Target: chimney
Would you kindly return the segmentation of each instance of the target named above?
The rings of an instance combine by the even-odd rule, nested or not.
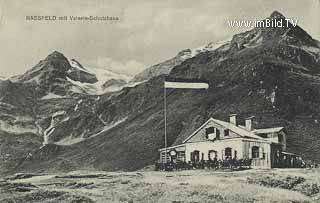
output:
[[[235,125],[237,125],[237,114],[230,114],[229,117],[229,122]]]
[[[246,118],[245,121],[245,129],[249,131],[252,131],[254,128],[254,121],[253,121],[255,117],[253,116]]]

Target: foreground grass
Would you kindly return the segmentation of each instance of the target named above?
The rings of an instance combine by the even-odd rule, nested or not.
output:
[[[292,188],[299,188],[299,185],[289,189],[285,189],[278,187],[270,187],[273,185],[260,185],[259,182],[264,177],[272,177],[286,180],[287,176],[296,176],[304,179],[303,184],[312,185],[320,185],[320,172],[316,170],[296,169],[276,170],[253,170],[234,172],[223,172],[204,170],[198,170],[175,172],[155,172],[151,171],[108,173],[110,172],[96,172],[78,171],[66,174],[37,176],[29,177],[15,177],[0,184],[0,202],[96,202],[154,202],[189,203],[193,202],[232,203],[267,203],[271,202],[276,203],[306,203],[320,202],[320,197],[318,193],[308,194]]]

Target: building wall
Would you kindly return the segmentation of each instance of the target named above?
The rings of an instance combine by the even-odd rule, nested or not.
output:
[[[243,145],[243,158],[248,159],[252,159],[252,167],[255,168],[271,168],[272,160],[271,144],[270,143],[260,142],[248,140],[244,140]],[[257,157],[253,157],[252,151],[253,147],[258,147],[259,149],[259,156]]]
[[[266,137],[263,137],[266,139],[274,143],[278,143],[282,145],[282,150],[285,151],[286,149],[286,133],[282,131],[278,132],[272,133],[268,133]],[[281,137],[282,139],[279,138]]]
[[[200,152],[200,159],[203,152],[204,156],[204,160],[209,160],[209,150],[213,150],[217,152],[217,159],[225,159],[224,154],[224,149],[228,147],[232,148],[232,158],[234,157],[235,153],[236,150],[237,152],[237,158],[240,159],[243,157],[243,152],[242,141],[241,137],[236,139],[220,140],[213,141],[215,142],[208,141],[204,142],[192,143],[186,143],[186,162],[191,161],[191,152],[193,152],[196,150]]]
[[[186,143],[185,150],[185,158],[186,162],[192,161],[191,153],[195,151],[199,151],[199,159],[201,160],[203,152],[203,156],[204,160],[209,160],[209,151],[213,150],[217,152],[217,159],[224,160],[225,158],[225,148],[232,148],[232,158],[236,157],[235,156],[235,151],[237,154],[237,159],[251,159],[253,160],[252,165],[253,168],[271,168],[272,157],[271,156],[271,147],[269,143],[254,141],[248,139],[238,138],[233,139],[217,140],[213,142],[210,141],[193,143]],[[253,158],[252,153],[252,147],[259,147],[259,157]]]

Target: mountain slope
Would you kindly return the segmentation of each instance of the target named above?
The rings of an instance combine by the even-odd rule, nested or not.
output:
[[[199,78],[207,80],[209,84],[209,90],[197,90],[167,89],[167,123],[168,145],[179,143],[210,117],[226,120],[229,113],[238,113],[242,118],[252,115],[256,116],[259,127],[284,126],[288,133],[288,150],[300,154],[306,159],[320,161],[319,152],[320,141],[318,133],[320,129],[320,111],[318,107],[320,103],[320,48],[314,39],[299,27],[291,27],[285,28],[255,28],[249,31],[235,35],[231,41],[213,50],[201,53],[186,60],[172,69],[168,76],[182,78]],[[70,105],[63,113],[53,116],[47,122],[47,126],[51,127],[48,144],[32,153],[32,156],[20,164],[16,171],[68,171],[78,169],[121,170],[135,170],[150,164],[158,158],[157,150],[163,146],[164,123],[163,108],[163,87],[164,75],[159,75],[134,87],[126,87],[117,92],[96,96],[85,96]],[[269,18],[284,18],[280,13],[274,12]],[[70,140],[65,140],[66,136],[70,136]]]
[[[134,77],[130,82],[130,83],[134,83],[146,81],[154,77],[164,74],[166,75],[170,73],[170,72],[175,66],[179,65],[186,60],[195,56],[201,53],[211,51],[224,44],[221,42],[217,43],[210,43],[205,46],[199,47],[195,49],[188,49],[180,51],[176,56],[170,59],[160,63],[152,66],[146,69],[134,76]]]

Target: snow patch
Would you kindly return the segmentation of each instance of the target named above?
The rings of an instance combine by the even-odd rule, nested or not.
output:
[[[126,117],[123,118],[115,122],[105,126],[101,131],[95,134],[94,134],[87,138],[85,138],[85,134],[88,132],[86,130],[82,132],[82,133],[79,137],[75,137],[72,135],[69,136],[57,142],[55,142],[55,144],[60,145],[70,145],[78,143],[87,139],[90,139],[99,135],[100,135],[105,132],[115,127],[126,120],[128,118]],[[100,117],[101,119],[101,114]]]
[[[216,43],[211,42],[208,44],[204,46],[201,46],[191,50],[191,54],[189,58],[191,58],[201,53],[215,50],[225,44],[229,42],[228,40],[222,40],[224,41],[214,42]]]
[[[58,95],[55,94],[50,92],[51,93],[49,93],[41,98],[40,99],[40,100],[53,99],[57,99],[66,98],[66,97]]]
[[[49,138],[51,134],[55,131],[55,126],[56,128],[55,124],[56,124],[55,118],[59,116],[62,116],[67,112],[63,111],[58,111],[54,113],[51,117],[50,126],[46,129],[45,129],[43,137],[44,137],[43,146],[49,144]],[[69,117],[68,117],[64,119],[63,118],[62,122],[69,120]]]
[[[41,74],[39,74],[34,77],[33,77],[29,80],[25,81],[25,83],[29,83],[34,82],[38,84],[40,84],[40,79],[43,74],[42,72]]]
[[[123,87],[127,87],[127,85],[116,87],[111,87],[104,89],[103,90],[102,84],[103,86],[104,82],[99,81],[93,84],[87,83],[82,83],[78,81],[75,81],[67,77],[67,80],[73,84],[71,91],[79,93],[83,93],[85,92],[91,95],[100,95],[110,92],[120,91]]]
[[[126,120],[128,117],[125,117],[115,122],[105,126],[101,131],[89,137],[90,138],[97,136],[103,133],[104,132],[105,132],[115,127]]]
[[[87,83],[83,83],[79,81],[75,81],[71,79],[68,77],[67,76],[67,80],[73,84],[72,89],[71,87],[71,91],[78,93],[85,93],[85,92],[89,94],[95,94],[97,93],[97,89],[96,88],[93,84]]]
[[[101,122],[105,125],[107,125],[107,123],[102,119],[102,115],[101,113],[98,117]]]
[[[276,93],[274,89],[272,93],[271,93],[269,97],[272,104],[274,104],[275,100],[275,97]]]
[[[75,108],[74,106],[74,111],[77,111],[79,106],[79,104],[76,104]]]
[[[120,79],[125,81],[128,82],[132,79],[132,77],[127,75],[122,74],[113,72],[105,69],[99,68],[90,68],[90,69],[96,76],[101,83],[105,83],[107,81],[111,79]]]
[[[89,71],[83,68],[82,65],[79,64],[76,60],[72,59],[70,59],[72,60],[68,59],[69,63],[72,67],[84,72],[91,74],[95,74],[93,73],[92,73]]]
[[[0,106],[3,106],[11,108],[12,109],[16,107],[8,103],[2,102],[0,102]]]
[[[125,87],[134,87],[140,84],[147,82],[149,80],[145,80],[143,81],[134,83],[126,85]]]
[[[85,137],[84,139],[84,134],[87,132],[85,131],[79,136],[81,137],[74,137],[71,135],[62,139],[54,144],[61,145],[70,145],[78,143],[86,139]]]
[[[307,46],[303,46],[300,48],[308,52],[310,52],[316,54],[320,54],[320,48],[316,47]]]
[[[120,91],[122,89],[124,89],[122,88],[126,86],[111,86],[109,87],[104,89],[103,93],[112,92]]]
[[[65,118],[61,120],[61,122],[65,122],[71,119],[69,118],[71,117],[65,117]]]
[[[44,137],[43,146],[49,144],[49,136],[53,133],[54,129],[53,124],[53,120],[51,120],[51,124],[50,125],[44,132],[43,139]]]
[[[55,112],[52,116],[53,118],[59,116],[63,115],[67,112],[63,111],[59,111]]]
[[[15,125],[10,125],[7,123],[1,120],[0,121],[0,130],[10,133],[16,134],[29,133],[37,134],[38,130],[37,129],[30,126],[30,127],[21,126]]]

